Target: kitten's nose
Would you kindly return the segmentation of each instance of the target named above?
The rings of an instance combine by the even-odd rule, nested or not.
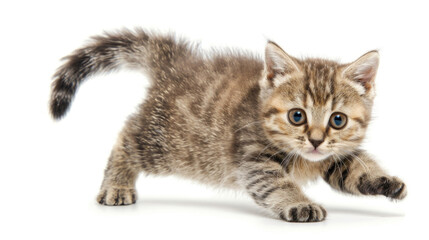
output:
[[[315,149],[320,145],[322,144],[325,138],[325,135],[322,129],[318,128],[313,128],[307,132],[309,141],[313,145]]]
[[[314,147],[316,149],[319,145],[323,143],[323,140],[321,140],[309,139],[309,140]]]

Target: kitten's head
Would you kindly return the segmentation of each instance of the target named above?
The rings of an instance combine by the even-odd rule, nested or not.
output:
[[[311,59],[299,60],[288,55],[279,46],[272,42],[268,42],[265,54],[265,67],[264,76],[260,83],[263,106],[263,127],[268,138],[277,146],[289,152],[295,153],[311,161],[319,161],[331,156],[339,156],[351,153],[359,146],[364,137],[371,115],[372,104],[375,94],[374,81],[379,61],[379,56],[377,51],[368,52],[355,61],[349,64],[341,64],[331,61],[319,59]]]

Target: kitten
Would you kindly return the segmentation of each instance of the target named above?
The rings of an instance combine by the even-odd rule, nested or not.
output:
[[[52,116],[57,120],[65,115],[80,84],[94,74],[113,70],[123,66],[145,72],[151,82],[146,100],[140,105],[137,112],[129,117],[110,156],[97,202],[106,205],[128,205],[136,202],[135,182],[140,172],[148,174],[165,175],[175,174],[209,184],[237,189],[246,191],[255,202],[283,220],[295,222],[312,222],[325,220],[327,214],[324,208],[310,200],[301,190],[300,185],[308,181],[321,177],[336,190],[356,195],[383,195],[392,199],[403,199],[406,195],[406,186],[400,179],[387,175],[364,150],[359,148],[370,120],[374,96],[374,81],[379,61],[378,51],[368,52],[349,65],[321,59],[298,59],[289,55],[273,42],[268,41],[265,51],[265,61],[255,56],[234,51],[204,53],[191,43],[174,37],[151,34],[139,29],[133,32],[126,30],[94,37],[93,42],[72,53],[54,76],[50,106]]]

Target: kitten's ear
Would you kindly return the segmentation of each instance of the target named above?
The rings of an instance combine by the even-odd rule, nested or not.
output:
[[[272,86],[277,86],[284,82],[287,78],[280,79],[276,77],[288,75],[294,72],[301,71],[297,60],[290,56],[282,49],[275,43],[269,40],[265,49],[265,62],[266,78],[271,85]]]
[[[373,97],[374,93],[374,84],[377,71],[379,64],[379,55],[378,51],[374,50],[365,54],[352,63],[344,67],[343,73],[343,77],[347,78],[355,83],[357,83],[361,86],[360,89],[361,94],[371,95],[369,96]]]

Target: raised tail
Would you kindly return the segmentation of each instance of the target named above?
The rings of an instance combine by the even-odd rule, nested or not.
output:
[[[68,111],[77,89],[84,80],[97,73],[112,71],[120,67],[125,67],[144,70],[149,73],[149,77],[157,81],[161,81],[172,72],[176,70],[178,63],[182,65],[186,62],[195,58],[193,47],[185,41],[179,40],[172,36],[160,36],[149,34],[139,29],[133,32],[126,30],[116,33],[106,33],[101,36],[92,37],[92,42],[82,48],[78,49],[70,55],[64,58],[65,62],[58,70],[54,76],[52,87],[50,103],[50,111],[54,119],[60,119]]]

